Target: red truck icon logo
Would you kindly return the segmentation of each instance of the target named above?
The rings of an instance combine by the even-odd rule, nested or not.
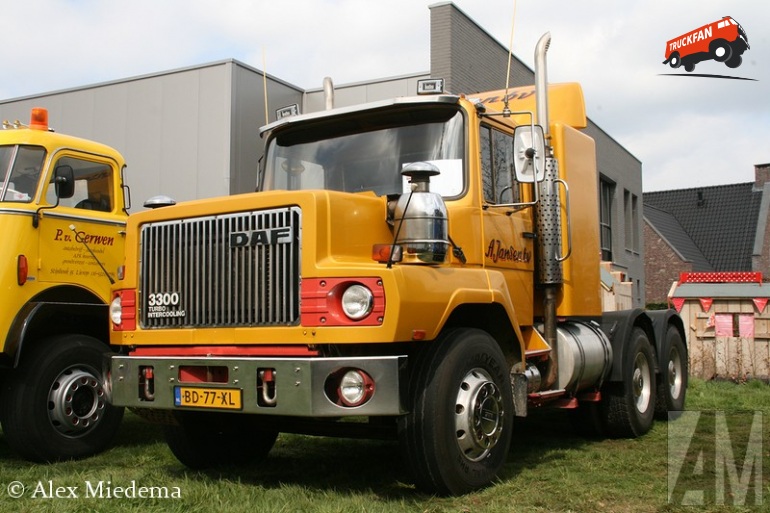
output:
[[[696,64],[702,61],[712,59],[718,62],[724,62],[728,68],[737,68],[742,62],[742,55],[749,47],[747,36],[741,25],[730,16],[726,16],[721,19],[708,24],[684,34],[667,42],[663,64],[667,64],[674,68],[684,67],[687,72],[692,72]]]

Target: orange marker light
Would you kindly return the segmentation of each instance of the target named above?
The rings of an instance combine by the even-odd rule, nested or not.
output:
[[[387,263],[388,261],[399,262],[402,260],[402,247],[398,245],[388,244],[375,244],[372,249],[372,259],[381,263]]]
[[[34,129],[48,131],[48,113],[47,109],[36,107],[38,108],[33,108],[31,113],[30,128]]]

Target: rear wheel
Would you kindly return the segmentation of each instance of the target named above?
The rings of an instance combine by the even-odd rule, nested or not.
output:
[[[663,353],[666,357],[660,372],[660,378],[657,384],[656,417],[667,420],[669,412],[683,411],[688,380],[688,360],[686,348],[680,333],[675,327],[671,326],[667,331]]]
[[[410,413],[401,419],[399,433],[401,446],[418,488],[429,493],[444,495],[459,495],[489,485],[501,469],[507,457],[511,439],[514,412],[509,374],[505,357],[497,344],[485,331],[463,328],[452,330],[426,348],[416,357],[414,367],[410,369],[409,391],[412,403]]]
[[[6,440],[14,451],[32,461],[51,461],[86,457],[104,450],[114,437],[122,418],[123,409],[112,407],[107,401],[102,385],[101,367],[103,355],[109,348],[96,339],[82,335],[65,335],[50,338],[22,353],[22,362],[5,378],[0,395],[0,415]]]
[[[272,448],[278,436],[277,431],[260,429],[257,419],[253,416],[241,414],[206,412],[184,412],[175,412],[177,425],[165,426],[164,431],[167,444],[174,455],[184,465],[193,469],[202,469],[225,465],[242,465],[263,460]]]
[[[646,333],[641,328],[634,328],[622,362],[623,367],[622,372],[623,379],[621,383],[609,383],[603,397],[603,408],[605,412],[606,428],[609,435],[617,437],[636,437],[645,434],[652,426],[655,410],[655,393],[656,389],[653,351]]]
[[[743,60],[741,55],[736,55],[729,59],[730,60],[725,61],[725,65],[730,68],[736,68],[740,66]]]
[[[670,57],[668,63],[671,68],[678,68],[681,64],[681,59],[678,53],[679,52],[674,52]]]

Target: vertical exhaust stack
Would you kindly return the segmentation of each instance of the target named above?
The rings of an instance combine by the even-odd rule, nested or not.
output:
[[[544,324],[544,338],[551,347],[551,361],[545,377],[544,388],[550,388],[558,379],[558,342],[556,320],[556,304],[558,291],[563,282],[563,269],[561,261],[561,207],[557,180],[559,180],[558,163],[554,157],[550,145],[550,135],[548,105],[548,86],[546,56],[551,40],[550,33],[545,33],[538,42],[535,51],[535,80],[537,115],[537,123],[543,127],[546,144],[545,167],[545,176],[543,182],[534,185],[540,187],[540,200],[536,207],[536,226],[539,254],[538,281],[544,288],[544,306],[543,310]]]
[[[330,77],[325,77],[323,81],[323,86],[325,105],[325,110],[330,110],[334,108],[334,88],[332,80]]]
[[[542,126],[547,140],[549,137],[549,119],[547,90],[548,86],[546,54],[550,46],[551,38],[550,32],[547,32],[539,39],[535,49],[535,83],[536,95],[537,123]]]

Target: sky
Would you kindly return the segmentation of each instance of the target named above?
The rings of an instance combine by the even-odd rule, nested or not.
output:
[[[535,43],[543,33],[550,32],[552,39],[548,55],[548,77],[551,82],[581,82],[589,117],[642,162],[644,192],[754,181],[754,164],[770,163],[770,20],[770,5],[760,0],[455,0],[454,4],[504,46],[508,48],[513,33],[513,53],[532,69]],[[0,101],[160,72],[233,58],[304,89],[319,88],[327,75],[336,85],[430,71],[430,7],[440,0],[27,0],[3,3],[3,43],[0,47]],[[667,41],[725,16],[732,16],[745,28],[750,46],[740,66],[733,70],[714,60],[698,63],[693,73],[663,65]],[[722,75],[753,80],[696,77],[692,74]]]

